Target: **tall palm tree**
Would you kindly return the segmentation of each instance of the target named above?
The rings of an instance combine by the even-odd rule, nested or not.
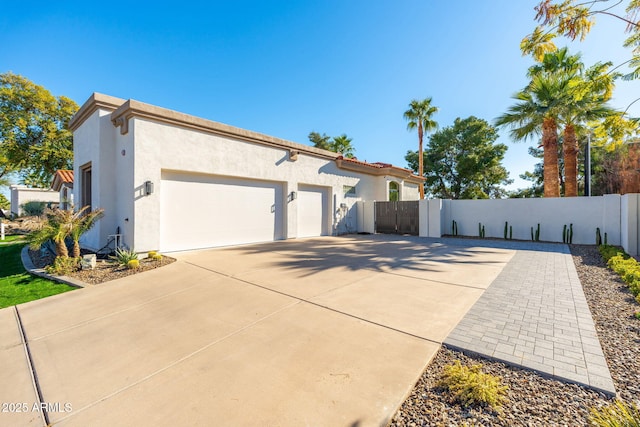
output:
[[[614,110],[607,105],[607,101],[611,99],[615,80],[620,74],[608,72],[612,63],[598,63],[576,77],[572,86],[572,102],[565,105],[561,117],[564,127],[564,134],[563,151],[565,166],[565,197],[572,197],[577,196],[577,163],[579,150],[577,132],[584,131],[582,123],[599,120],[614,114]]]
[[[424,177],[423,163],[423,136],[425,132],[429,132],[437,128],[437,122],[431,118],[439,109],[431,104],[433,98],[429,97],[421,101],[413,100],[409,103],[410,108],[404,113],[404,117],[408,122],[407,127],[410,131],[417,128],[419,141],[418,160],[418,174],[420,177]],[[419,187],[420,199],[424,199],[424,183]]]
[[[510,135],[515,140],[524,140],[541,134],[541,145],[543,149],[543,165],[544,197],[560,197],[558,158],[558,125],[562,107],[568,102],[571,80],[565,76],[548,75],[544,73],[532,75],[532,79],[528,86],[513,97],[519,102],[509,108],[506,113],[498,117],[495,121],[498,126],[507,126],[511,128]]]

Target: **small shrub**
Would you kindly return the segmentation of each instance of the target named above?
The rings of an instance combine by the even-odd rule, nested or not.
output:
[[[640,427],[640,411],[636,405],[632,403],[628,404],[618,400],[615,404],[609,405],[599,409],[593,408],[591,409],[590,420],[593,425],[601,427]]]
[[[599,250],[604,259],[607,264],[610,259],[611,258],[617,255],[621,255],[626,258],[625,259],[630,257],[620,248],[615,246],[610,246],[606,244],[605,244],[598,247]]]
[[[28,216],[40,216],[43,214],[47,204],[46,202],[36,201],[30,201],[21,205],[22,211],[23,211],[23,215]]]
[[[66,257],[56,257],[53,264],[45,268],[45,270],[48,274],[59,275],[67,275],[73,272],[78,270],[80,265],[80,258]]]
[[[445,366],[443,376],[438,385],[450,391],[455,399],[465,406],[477,404],[490,406],[496,408],[500,407],[502,403],[506,398],[506,391],[508,387],[501,384],[501,378],[481,372],[482,365],[476,364],[469,367],[461,365],[460,361],[457,361],[452,365]]]
[[[119,264],[124,266],[128,266],[129,261],[138,260],[138,255],[135,251],[122,248],[117,248],[114,255],[109,258],[113,260]]]
[[[135,259],[132,259],[128,261],[126,265],[128,269],[135,269],[139,268],[140,265],[139,260]]]

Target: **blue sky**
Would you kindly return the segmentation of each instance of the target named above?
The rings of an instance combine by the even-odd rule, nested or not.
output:
[[[534,0],[451,1],[443,2],[428,0],[372,1],[350,0],[302,1],[141,2],[116,3],[63,1],[3,2],[0,17],[0,72],[12,71],[48,88],[54,95],[66,95],[81,105],[94,91],[137,100],[305,144],[310,130],[335,136],[344,133],[352,138],[359,160],[389,162],[406,168],[405,152],[417,149],[417,133],[408,132],[402,115],[411,100],[430,96],[440,111],[435,117],[441,127],[451,125],[455,118],[473,115],[491,121],[514,102],[509,97],[526,84],[526,71],[532,60],[520,54],[519,41],[534,28]],[[616,21],[602,17],[585,43],[575,44],[571,51],[581,51],[587,66],[599,60],[611,60],[618,64],[629,57],[629,51],[621,47],[624,26]],[[533,167],[535,160],[527,155],[527,147],[536,142],[512,143],[503,129],[499,140],[509,146],[504,164],[516,181],[511,188],[529,186],[517,176]],[[619,85],[612,105],[623,109],[640,94],[638,81]],[[640,101],[629,112],[640,116]]]

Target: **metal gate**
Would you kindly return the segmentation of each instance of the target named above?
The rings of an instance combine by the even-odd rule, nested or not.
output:
[[[418,201],[397,201],[395,202],[375,202],[375,231],[378,233],[419,235],[419,212]]]

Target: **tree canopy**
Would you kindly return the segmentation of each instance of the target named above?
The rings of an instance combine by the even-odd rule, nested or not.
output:
[[[325,134],[320,135],[318,132],[313,131],[308,134],[308,139],[312,142],[314,147],[342,154],[345,158],[354,158],[355,149],[351,144],[352,138],[348,138],[346,134],[342,134],[333,138]]]
[[[536,14],[535,19],[540,23],[532,32],[523,39],[520,46],[523,54],[530,54],[540,61],[544,54],[557,50],[554,41],[556,37],[562,36],[572,40],[584,40],[595,23],[595,16],[607,16],[619,20],[623,29],[629,34],[623,45],[632,49],[631,58],[628,62],[632,71],[625,76],[626,80],[640,77],[640,0],[601,0],[584,2],[575,0],[564,0],[560,1],[542,0],[535,8]],[[618,13],[615,8],[621,4],[625,4],[625,15]]]
[[[32,82],[26,78],[9,72],[0,75],[0,181],[7,178],[9,174],[15,173],[23,184],[39,187],[49,187],[56,169],[71,169],[73,165],[73,149],[72,134],[68,127],[69,120],[79,108],[73,100],[63,96],[54,96],[45,88]]]
[[[424,151],[424,165],[425,189],[429,196],[448,199],[464,199],[495,198],[506,194],[501,185],[506,185],[512,182],[508,177],[508,173],[501,163],[507,150],[507,145],[494,143],[498,137],[497,130],[485,120],[472,116],[465,119],[457,118],[452,126],[446,127],[432,134]],[[418,152],[409,151],[405,157],[411,169],[418,172]]]

